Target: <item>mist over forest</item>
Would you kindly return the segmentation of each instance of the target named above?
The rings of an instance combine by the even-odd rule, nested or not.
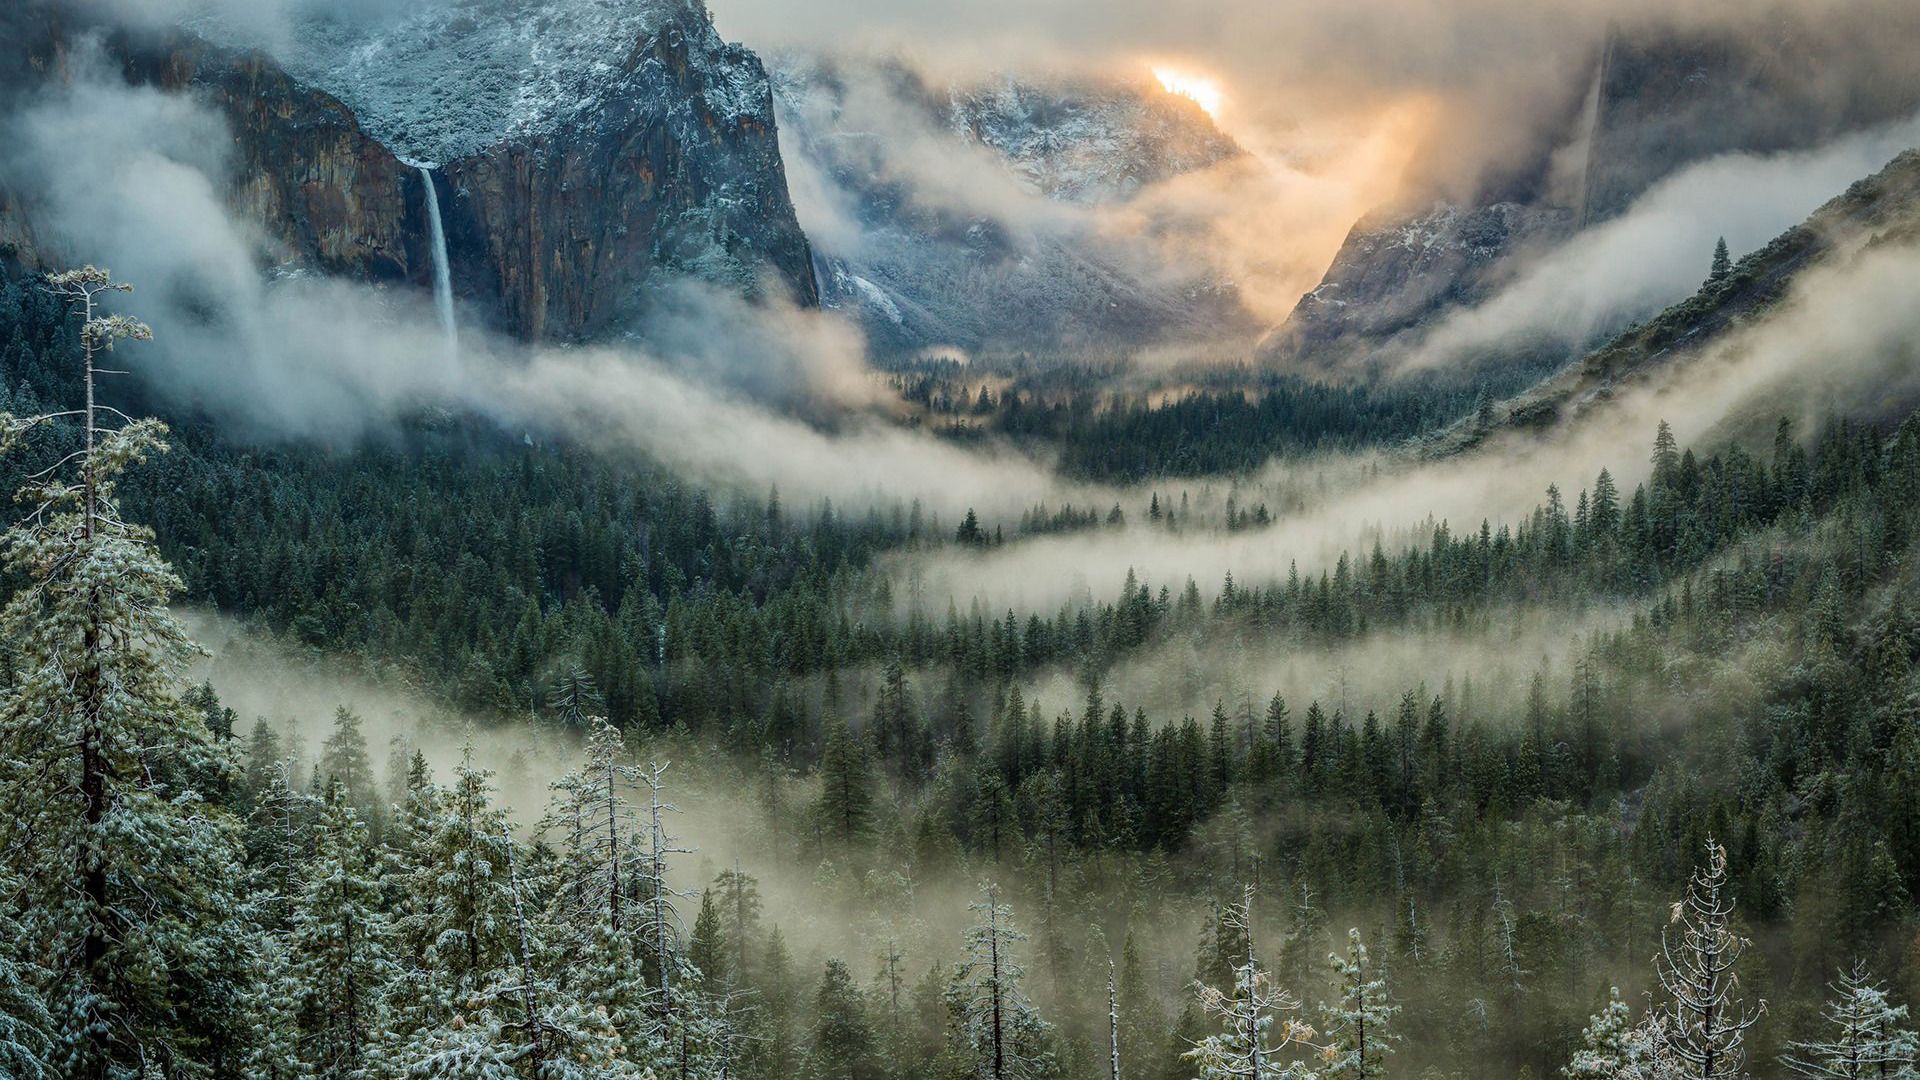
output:
[[[0,1080],[1080,1080],[1911,1080],[1920,1065],[1920,223],[1920,9],[1904,0],[1440,0],[927,3],[911,0],[13,0],[0,8],[0,467],[11,501],[0,534]]]

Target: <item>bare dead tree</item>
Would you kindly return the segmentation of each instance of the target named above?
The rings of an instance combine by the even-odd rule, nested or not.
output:
[[[1655,957],[1659,981],[1667,1000],[1660,1009],[1667,1047],[1696,1080],[1718,1080],[1738,1076],[1743,1064],[1745,1035],[1765,1012],[1764,1000],[1751,1007],[1740,997],[1736,967],[1749,943],[1731,929],[1735,900],[1728,890],[1726,850],[1709,838],[1704,865],[1696,867],[1684,898],[1672,906],[1669,924],[1662,932],[1662,951]]]

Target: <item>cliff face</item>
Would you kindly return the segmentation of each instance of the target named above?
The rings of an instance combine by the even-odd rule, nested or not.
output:
[[[1515,258],[1547,249],[1573,233],[1574,213],[1568,209],[1505,202],[1474,208],[1442,202],[1422,214],[1407,219],[1372,218],[1355,225],[1317,288],[1300,299],[1286,324],[1263,342],[1262,350],[1331,370],[1372,344],[1414,328],[1438,311],[1476,304],[1490,297],[1505,280]]]
[[[512,330],[530,338],[590,336],[617,328],[645,306],[647,291],[666,273],[687,274],[755,294],[777,292],[807,307],[819,303],[809,247],[788,196],[766,73],[752,52],[720,41],[701,13],[686,7],[632,44],[611,94],[579,127],[529,133],[447,162],[439,172],[453,197],[443,199],[455,280],[495,282],[504,318]]]
[[[1821,33],[1820,27],[1788,24],[1768,38],[1738,37],[1707,31],[1658,35],[1615,33],[1609,40],[1600,60],[1597,111],[1584,187],[1583,221],[1598,221],[1621,214],[1644,190],[1689,163],[1727,152],[1769,153],[1810,147],[1858,127],[1890,121],[1910,113],[1917,101],[1909,72],[1881,72],[1871,67],[1882,50],[1862,51]],[[1847,70],[1853,79],[1843,93],[1836,93],[1834,70]]]
[[[574,68],[564,71],[512,65],[571,27],[540,23],[537,12],[505,12],[484,22],[463,18],[464,5],[428,2],[408,21],[319,28],[298,37],[303,51],[271,56],[209,24],[160,34],[110,31],[101,40],[130,83],[195,94],[223,114],[233,137],[230,202],[270,238],[269,260],[372,280],[430,286],[432,259],[420,161],[434,162],[457,298],[505,330],[528,339],[579,339],[626,329],[643,320],[650,288],[682,273],[753,293],[782,292],[802,304],[818,303],[809,250],[787,195],[766,74],[753,53],[721,41],[697,4],[662,1],[592,6],[622,17],[575,36]],[[81,34],[99,29],[58,0],[29,0],[0,14],[0,89],[20,94],[69,76],[69,56]],[[439,51],[505,28],[521,36],[491,70],[461,65]],[[30,219],[0,191],[0,239],[32,262]],[[472,109],[505,100],[519,110],[499,121],[432,110],[449,99]],[[349,54],[372,66],[380,78],[339,60]]]
[[[1393,344],[1454,310],[1484,300],[1528,258],[1572,236],[1578,229],[1618,216],[1655,184],[1693,163],[1733,151],[1764,153],[1812,147],[1851,130],[1909,115],[1920,93],[1909,78],[1854,68],[1844,37],[1813,25],[1781,26],[1766,40],[1713,31],[1623,31],[1612,34],[1592,66],[1567,77],[1590,86],[1585,107],[1552,146],[1538,146],[1538,162],[1527,175],[1549,176],[1555,151],[1579,150],[1585,159],[1571,183],[1534,182],[1480,201],[1376,216],[1355,226],[1318,288],[1301,299],[1286,323],[1268,335],[1261,354],[1270,360],[1331,370]],[[1836,87],[1834,71],[1848,71],[1853,84]]]
[[[280,260],[371,280],[431,283],[431,261],[422,193],[416,172],[362,130],[352,113],[331,95],[298,86],[270,59],[258,53],[234,53],[188,35],[175,35],[147,44],[122,37],[113,42],[130,81],[171,91],[197,93],[224,115],[233,137],[231,203],[241,215],[263,227],[274,240]]]
[[[230,201],[237,211],[259,226],[270,244],[269,259],[380,281],[423,280],[430,274],[419,188],[415,174],[360,128],[351,112],[329,95],[297,86],[279,67],[263,56],[218,48],[190,35],[109,33],[100,38],[106,61],[119,65],[129,83],[196,94],[222,114],[232,135]],[[28,2],[1,14],[0,100],[15,101],[72,78],[77,42],[101,29],[52,5]],[[79,257],[79,253],[42,252],[33,241],[32,210],[0,193],[0,236],[13,242],[15,257],[28,264]]]

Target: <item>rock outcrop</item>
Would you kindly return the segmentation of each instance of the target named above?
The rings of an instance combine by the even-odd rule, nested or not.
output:
[[[1358,352],[1418,326],[1439,311],[1477,304],[1494,293],[1520,256],[1547,249],[1573,233],[1575,213],[1565,208],[1505,202],[1470,209],[1443,202],[1412,218],[1385,216],[1364,220],[1353,228],[1319,286],[1301,299],[1285,325],[1261,343],[1264,351],[1329,369],[1339,368]]]

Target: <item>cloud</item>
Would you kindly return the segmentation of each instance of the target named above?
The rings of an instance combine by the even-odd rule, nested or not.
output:
[[[1517,279],[1484,304],[1452,314],[1423,338],[1400,363],[1406,370],[1461,363],[1520,344],[1550,343],[1570,352],[1627,323],[1692,294],[1702,281],[1716,240],[1724,236],[1736,258],[1769,242],[1858,179],[1878,171],[1903,150],[1920,144],[1920,115],[1892,125],[1851,134],[1810,151],[1767,155],[1728,154],[1696,164],[1655,185],[1623,215],[1586,231],[1522,269]]]
[[[988,609],[1055,610],[1060,604],[1114,596],[1129,570],[1154,587],[1180,588],[1190,578],[1211,595],[1229,572],[1240,585],[1282,582],[1295,567],[1304,575],[1330,570],[1341,554],[1362,555],[1378,540],[1388,549],[1428,543],[1433,526],[1445,522],[1456,537],[1477,530],[1482,520],[1515,525],[1544,500],[1548,485],[1559,485],[1567,504],[1605,467],[1626,492],[1646,478],[1653,432],[1666,419],[1682,443],[1712,449],[1737,440],[1764,447],[1782,414],[1809,431],[1834,415],[1881,418],[1901,416],[1920,402],[1920,312],[1910,301],[1913,281],[1920,277],[1920,250],[1910,242],[1871,244],[1806,273],[1771,315],[1683,358],[1658,361],[1546,435],[1510,431],[1463,455],[1430,461],[1388,455],[1271,467],[1239,500],[1245,507],[1264,489],[1273,505],[1289,507],[1270,528],[1232,533],[1205,524],[1180,532],[1137,524],[1118,530],[1044,537],[984,553],[943,552],[902,556],[894,565],[895,577],[919,581],[927,603],[982,601]]]
[[[865,364],[858,332],[832,314],[744,300],[691,282],[671,292],[651,320],[646,341],[588,349],[530,348],[463,327],[459,357],[450,355],[425,291],[376,288],[307,273],[263,275],[263,239],[227,209],[226,135],[217,118],[185,97],[122,85],[83,66],[79,80],[3,120],[12,149],[3,170],[60,260],[103,264],[140,288],[126,307],[155,326],[156,340],[125,360],[161,396],[209,412],[236,436],[349,442],[426,407],[458,408],[494,418],[511,429],[654,457],[702,481],[759,494],[777,483],[792,501],[825,498],[861,505],[916,496],[954,521],[970,504],[994,516],[1011,516],[1061,489],[1046,466],[1009,450],[967,449],[892,419],[903,406]]]

